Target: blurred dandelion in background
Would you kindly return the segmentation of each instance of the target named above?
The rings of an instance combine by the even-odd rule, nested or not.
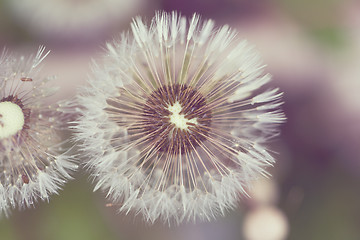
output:
[[[11,1],[4,1],[10,13],[15,20],[30,33],[41,38],[50,39],[60,41],[66,40],[85,41],[90,41],[96,37],[100,37],[105,35],[120,22],[125,20],[129,21],[134,14],[140,11],[147,6],[146,1],[142,0],[134,0],[130,1],[122,0],[54,0],[50,1],[38,0],[29,1],[23,0]]]
[[[272,240],[283,240],[287,237],[289,229],[288,222],[283,212],[273,206],[261,206],[250,211],[245,217],[243,226],[244,236],[246,240],[265,240],[263,239]]]
[[[139,16],[131,24],[132,34],[123,34],[120,40],[108,44],[103,66],[94,65],[94,76],[89,80],[90,86],[82,90],[78,97],[81,115],[76,127],[76,138],[80,143],[96,181],[95,190],[100,188],[107,191],[107,196],[126,213],[132,210],[143,215],[146,220],[153,222],[160,218],[162,221],[179,223],[183,221],[209,220],[236,206],[239,197],[247,195],[246,191],[250,183],[260,175],[267,175],[266,168],[273,165],[274,160],[262,143],[279,134],[277,126],[285,121],[285,116],[279,108],[282,103],[282,93],[277,89],[258,90],[271,80],[271,76],[263,71],[264,66],[256,50],[249,43],[237,39],[237,32],[226,26],[215,28],[213,20],[201,21],[200,16],[195,14],[189,21],[175,12],[171,14],[158,12],[148,26]]]
[[[4,52],[0,59],[0,181],[0,211],[8,215],[10,208],[20,208],[32,206],[37,199],[48,200],[50,195],[56,193],[65,180],[71,178],[68,172],[76,169],[77,165],[73,163],[73,157],[67,154],[67,149],[61,131],[66,128],[67,115],[62,113],[60,104],[47,105],[48,97],[52,95],[56,89],[48,85],[50,77],[43,78],[39,75],[40,65],[49,52],[45,52],[45,48],[41,46],[36,55],[28,58],[22,57],[16,58]]]

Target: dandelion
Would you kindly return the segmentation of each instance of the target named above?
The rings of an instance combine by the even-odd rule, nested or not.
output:
[[[237,33],[226,26],[215,28],[212,20],[202,21],[196,13],[189,21],[173,12],[172,14],[158,12],[148,27],[139,16],[131,24],[132,34],[123,34],[121,40],[108,44],[103,66],[94,64],[94,75],[89,81],[90,85],[79,94],[81,116],[76,127],[76,137],[81,143],[81,147],[88,158],[88,166],[93,172],[96,182],[95,190],[100,189],[107,191],[107,196],[126,213],[130,211],[143,215],[146,220],[153,222],[159,219],[170,222],[194,221],[198,219],[210,220],[236,206],[239,197],[246,195],[246,190],[252,180],[261,175],[266,175],[266,168],[274,163],[274,159],[263,145],[266,140],[278,134],[277,126],[286,119],[280,109],[282,93],[277,89],[271,89],[261,92],[258,89],[271,80],[270,75],[263,73],[263,68],[258,53],[245,41],[238,41],[236,37]]]
[[[48,54],[44,47],[40,47],[35,57],[25,58],[14,58],[3,53],[0,59],[0,211],[8,215],[10,208],[20,208],[32,206],[37,199],[48,200],[50,195],[56,192],[69,176],[69,170],[73,170],[77,167],[70,156],[66,155],[66,151],[63,147],[64,142],[60,132],[67,116],[60,111],[60,105],[46,106],[47,97],[53,94],[55,89],[47,86],[49,78],[39,78],[39,65]]]

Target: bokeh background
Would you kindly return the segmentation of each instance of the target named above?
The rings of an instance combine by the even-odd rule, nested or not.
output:
[[[195,12],[200,13],[203,18],[213,18],[218,25],[227,24],[239,30],[239,37],[247,39],[262,53],[268,71],[274,76],[271,84],[280,87],[284,93],[285,103],[283,107],[288,119],[282,126],[282,135],[269,144],[278,160],[274,168],[269,170],[274,176],[270,179],[260,179],[254,186],[251,199],[242,199],[237,209],[211,222],[187,223],[175,228],[160,223],[150,225],[133,215],[116,214],[116,206],[108,206],[103,193],[91,191],[94,185],[85,171],[78,172],[74,180],[64,186],[63,190],[48,203],[39,202],[34,209],[16,211],[8,218],[0,218],[0,240],[81,240],[146,239],[233,240],[237,239],[254,240],[314,240],[360,240],[360,62],[360,1],[354,0],[147,0],[0,0],[0,48],[6,47],[9,52],[17,52],[22,54],[35,53],[41,43],[52,51],[44,63],[43,75],[57,75],[56,84],[62,88],[54,98],[60,99],[73,97],[78,87],[84,85],[91,68],[91,59],[100,59],[106,42],[118,36],[123,31],[128,31],[131,18],[139,14],[151,20],[156,10],[177,11],[189,17]]]

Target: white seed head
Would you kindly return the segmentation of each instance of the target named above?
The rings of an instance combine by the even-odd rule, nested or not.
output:
[[[8,214],[11,208],[21,208],[32,206],[38,199],[48,200],[51,194],[55,194],[70,176],[69,171],[76,169],[73,158],[68,155],[66,150],[60,148],[67,141],[61,138],[60,132],[65,129],[68,117],[59,106],[45,105],[49,102],[48,97],[53,94],[53,88],[46,85],[50,78],[43,78],[39,76],[39,66],[49,52],[44,52],[45,48],[41,46],[36,55],[28,58],[22,57],[17,58],[3,54],[0,58],[0,213]]]
[[[240,196],[247,196],[246,191],[250,183],[260,175],[267,175],[266,168],[274,164],[274,159],[263,145],[264,141],[278,134],[277,126],[285,120],[283,113],[278,108],[281,104],[281,94],[277,90],[269,90],[262,94],[259,88],[270,81],[270,75],[263,73],[263,67],[258,54],[246,41],[238,41],[235,37],[237,33],[226,26],[215,29],[213,21],[202,21],[196,13],[189,21],[174,12],[170,14],[159,12],[148,25],[138,16],[131,25],[132,33],[123,36],[119,41],[107,44],[108,48],[103,65],[95,64],[93,77],[89,80],[90,86],[84,89],[78,96],[81,117],[75,127],[77,140],[81,141],[81,147],[88,160],[87,165],[94,175],[97,183],[95,189],[105,190],[110,200],[121,206],[120,210],[126,213],[131,211],[142,214],[146,220],[153,222],[159,219],[169,222],[195,221],[197,219],[211,219],[236,206]]]
[[[6,138],[15,134],[20,130],[21,130],[24,124],[24,115],[21,108],[16,104],[11,102],[0,102],[0,139],[2,139]]]

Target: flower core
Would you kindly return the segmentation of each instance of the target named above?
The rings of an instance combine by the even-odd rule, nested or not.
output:
[[[168,109],[171,113],[170,120],[171,123],[175,125],[175,127],[179,128],[183,130],[188,130],[188,125],[191,124],[196,125],[197,123],[196,118],[189,119],[185,118],[185,115],[179,113],[182,111],[182,107],[181,105],[177,100],[173,105],[169,105]]]
[[[149,96],[147,101],[144,105],[143,112],[143,132],[147,135],[147,139],[154,143],[160,151],[169,151],[181,154],[190,151],[199,145],[206,138],[211,122],[211,110],[208,108],[205,100],[201,93],[185,85],[175,84],[161,87],[156,90]]]
[[[0,139],[8,138],[9,137],[14,135],[23,128],[25,121],[24,113],[23,112],[20,106],[15,103],[8,101],[2,101],[4,102],[0,102]]]

